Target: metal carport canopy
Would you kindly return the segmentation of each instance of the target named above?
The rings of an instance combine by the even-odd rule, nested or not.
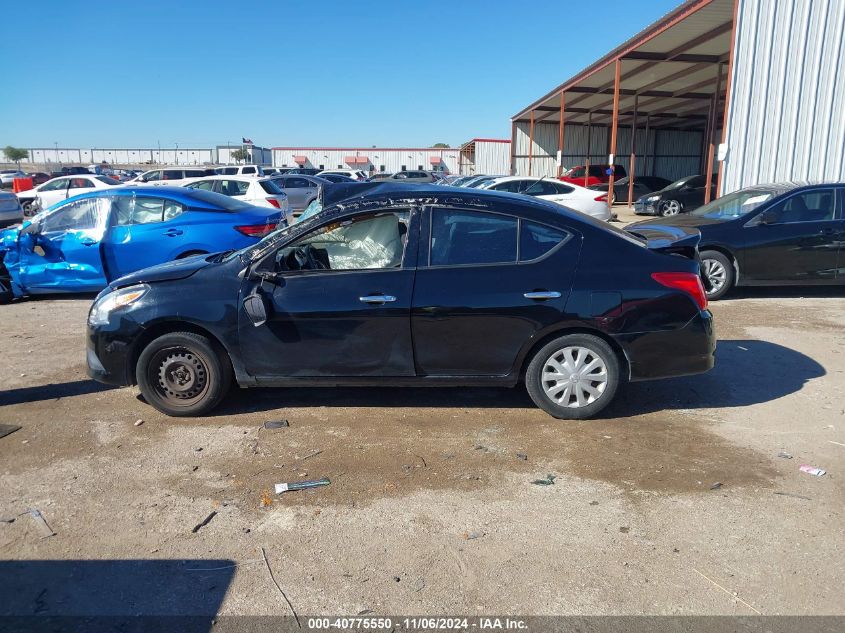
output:
[[[629,126],[704,131],[709,154],[707,164],[711,171],[716,130],[724,127],[720,118],[726,110],[735,24],[736,0],[689,0],[612,51],[574,77],[559,86],[512,117],[514,141],[518,122],[529,123],[529,173],[533,151],[534,127],[537,123],[557,123],[560,128],[558,152],[563,152],[563,128],[569,124],[610,126],[610,153],[619,164],[616,149],[617,128],[621,119]],[[516,146],[514,142],[511,152],[516,159]],[[630,159],[633,164],[635,150],[633,146]]]

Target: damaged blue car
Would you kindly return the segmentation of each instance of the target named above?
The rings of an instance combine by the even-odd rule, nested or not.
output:
[[[38,214],[21,226],[0,232],[0,302],[35,294],[99,291],[116,279],[143,268],[192,256],[243,248],[253,244],[285,222],[279,210],[259,208],[217,193],[178,187],[125,187],[93,192],[70,198]]]

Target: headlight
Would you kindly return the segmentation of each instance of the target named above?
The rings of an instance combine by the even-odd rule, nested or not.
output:
[[[134,285],[104,295],[95,302],[89,313],[88,324],[94,326],[108,324],[109,316],[116,310],[124,308],[136,302],[141,298],[149,291],[149,287],[145,285]]]
[[[659,195],[653,195],[655,196],[651,196],[644,198],[645,202],[653,202],[657,201],[660,197]]]

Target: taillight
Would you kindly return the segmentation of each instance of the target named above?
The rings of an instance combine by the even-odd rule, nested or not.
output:
[[[235,226],[234,229],[247,236],[257,238],[264,237],[275,229],[276,225],[272,223],[265,223],[267,224],[253,225],[245,225]]]
[[[650,274],[652,278],[663,286],[683,291],[690,295],[698,306],[700,310],[706,309],[708,304],[707,297],[700,276],[693,273],[673,272],[659,272]]]
[[[594,198],[595,201],[600,202],[607,202],[608,200],[608,196],[606,193]]]
[[[277,208],[281,208],[278,200],[274,198],[266,198],[267,202],[269,202],[273,207]]]

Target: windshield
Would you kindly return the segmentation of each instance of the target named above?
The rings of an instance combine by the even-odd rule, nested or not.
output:
[[[692,216],[717,219],[734,219],[746,215],[776,195],[775,191],[769,190],[756,189],[735,192],[724,196],[691,212]]]

